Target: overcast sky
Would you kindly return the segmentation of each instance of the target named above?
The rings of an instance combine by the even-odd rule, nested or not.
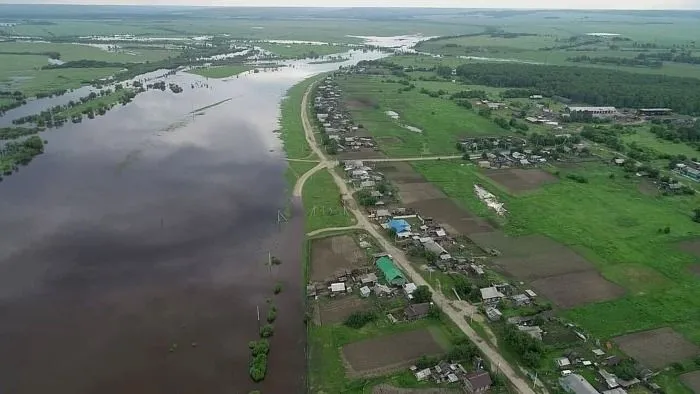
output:
[[[207,1],[195,0],[24,0],[0,0],[0,3],[29,4],[39,3],[66,4],[108,4],[165,5],[229,6],[275,6],[346,7],[350,6],[363,7],[443,7],[466,8],[527,8],[550,9],[700,9],[700,0],[619,0],[615,1],[605,0],[473,0],[297,0],[293,1],[275,0],[211,0]]]

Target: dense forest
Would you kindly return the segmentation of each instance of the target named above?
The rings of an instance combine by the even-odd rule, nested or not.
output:
[[[612,106],[633,108],[656,107],[668,107],[681,114],[700,115],[700,79],[632,73],[614,70],[568,66],[552,66],[516,64],[472,63],[462,65],[457,68],[457,75],[470,84],[513,88],[534,89],[546,96],[563,96],[573,101],[600,106]]]
[[[633,58],[606,56],[592,57],[585,55],[584,55],[567,58],[568,61],[580,63],[603,64],[608,64],[620,66],[639,67],[659,68],[663,66],[663,62],[659,60],[655,60],[651,58],[638,58],[640,57]]]

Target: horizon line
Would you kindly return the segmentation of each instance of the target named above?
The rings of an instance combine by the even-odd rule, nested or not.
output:
[[[166,7],[189,8],[261,8],[280,9],[284,8],[303,9],[407,9],[465,10],[486,11],[502,10],[505,11],[590,11],[594,12],[603,11],[643,11],[648,12],[671,11],[700,11],[700,8],[555,8],[527,7],[527,6],[515,8],[511,7],[470,7],[448,6],[438,6],[428,5],[424,6],[414,5],[410,6],[390,5],[375,6],[357,5],[338,6],[334,5],[257,5],[221,4],[152,4],[124,3],[119,4],[107,3],[69,3],[46,1],[48,2],[38,1],[39,2],[21,3],[6,3],[0,2],[0,6],[41,6],[45,5],[62,6],[86,6],[109,7],[138,7],[149,8]]]

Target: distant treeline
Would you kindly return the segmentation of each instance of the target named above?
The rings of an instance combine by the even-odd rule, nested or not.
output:
[[[532,89],[545,96],[563,96],[574,101],[600,106],[604,105],[635,108],[654,107],[668,107],[681,114],[700,115],[700,79],[643,74],[604,69],[568,66],[552,66],[521,64],[472,63],[459,66],[456,71],[458,76],[467,83],[497,87]]]
[[[9,55],[27,55],[44,56],[48,56],[49,58],[58,60],[61,56],[59,52],[50,51],[46,52],[42,52],[20,51],[0,51],[0,54]]]
[[[659,68],[663,66],[663,61],[655,60],[644,58],[637,58],[615,57],[610,56],[592,57],[583,55],[581,56],[569,57],[567,61],[596,64],[607,64],[620,66],[639,67]]]
[[[92,60],[79,60],[73,61],[66,62],[62,64],[52,64],[42,67],[42,69],[54,69],[77,68],[124,68],[129,64],[118,62],[111,62]]]
[[[692,56],[692,52],[688,51],[681,51],[679,52],[674,49],[667,52],[660,52],[642,53],[638,54],[636,58],[642,60],[647,60],[666,61],[679,63],[696,64],[700,64],[700,57]]]

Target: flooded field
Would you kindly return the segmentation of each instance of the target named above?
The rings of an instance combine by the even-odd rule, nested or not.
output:
[[[45,153],[0,184],[0,225],[4,229],[0,244],[0,387],[4,393],[246,393],[256,388],[269,393],[303,392],[305,371],[301,255],[303,227],[300,203],[294,200],[292,219],[278,226],[277,211],[287,206],[284,154],[276,133],[280,100],[287,89],[307,76],[351,63],[309,65],[296,62],[280,71],[252,74],[225,81],[209,80],[181,72],[166,79],[185,88],[183,94],[147,90],[126,106],[118,106],[101,117],[40,134],[48,143]],[[278,280],[283,283],[283,295],[275,299],[278,311],[266,380],[255,386],[248,376],[249,350],[247,344],[258,337],[257,306],[263,306]],[[17,114],[41,110],[41,100],[15,110]],[[267,270],[268,251],[282,260],[282,265]],[[351,62],[382,56],[377,52],[353,56]],[[67,95],[42,102],[52,106],[73,96]]]

